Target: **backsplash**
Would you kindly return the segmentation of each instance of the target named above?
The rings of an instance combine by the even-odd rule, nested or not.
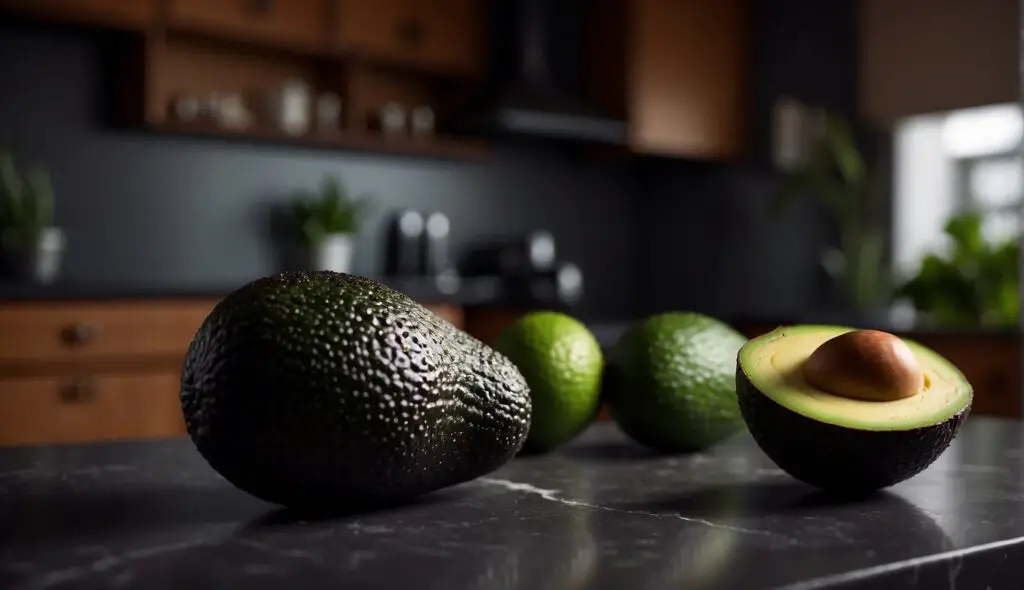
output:
[[[338,174],[353,193],[373,193],[379,213],[365,226],[355,262],[357,273],[374,274],[383,267],[383,212],[404,207],[445,212],[452,221],[454,249],[482,236],[546,228],[556,236],[561,257],[578,263],[585,274],[586,294],[576,313],[588,319],[619,319],[667,309],[692,309],[729,317],[793,317],[818,303],[825,286],[815,260],[827,239],[816,211],[805,207],[775,221],[766,215],[772,180],[742,166],[668,162],[586,161],[549,146],[502,145],[480,163],[385,157],[153,135],[112,129],[102,124],[100,108],[102,76],[99,44],[85,34],[32,28],[0,29],[0,86],[9,90],[0,95],[0,142],[18,138],[28,155],[51,167],[57,191],[57,219],[69,237],[65,277],[79,281],[130,282],[144,287],[172,284],[223,287],[276,271],[279,267],[268,211],[286,201],[295,190],[316,186],[324,174]],[[762,105],[768,98],[763,88],[753,98]]]
[[[68,279],[165,284],[178,282],[215,285],[233,284],[276,271],[278,257],[269,229],[268,210],[286,201],[294,190],[316,186],[324,174],[338,174],[353,193],[369,192],[377,197],[378,216],[369,222],[359,244],[355,270],[373,274],[381,268],[381,211],[404,207],[443,211],[452,219],[453,248],[484,235],[547,228],[556,236],[562,258],[578,262],[585,274],[588,292],[580,312],[586,315],[619,317],[636,310],[637,243],[634,220],[639,197],[633,191],[626,166],[584,162],[557,151],[506,147],[479,163],[381,157],[184,138],[156,137],[110,129],[102,124],[100,105],[101,66],[99,45],[87,36],[46,30],[6,29],[0,35],[0,87],[7,89],[0,97],[0,142],[17,137],[28,156],[46,163],[53,172],[57,195],[57,221],[67,229],[69,244],[65,275]]]

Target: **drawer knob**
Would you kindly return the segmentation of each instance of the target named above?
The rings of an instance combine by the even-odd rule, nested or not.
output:
[[[89,401],[95,397],[95,383],[90,379],[77,379],[61,387],[59,392],[61,401],[68,403],[81,403]]]
[[[63,338],[65,343],[71,346],[83,346],[92,342],[95,338],[98,332],[98,328],[93,324],[85,322],[79,322],[66,327],[63,331]]]
[[[410,46],[419,46],[423,41],[426,34],[426,29],[422,22],[417,19],[407,19],[399,24],[396,30],[399,39],[404,43]]]
[[[248,12],[253,15],[260,16],[269,16],[274,12],[275,4],[275,0],[246,0],[246,7]]]

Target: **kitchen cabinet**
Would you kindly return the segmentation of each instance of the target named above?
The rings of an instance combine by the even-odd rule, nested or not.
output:
[[[159,300],[0,302],[0,446],[172,437],[186,435],[180,401],[180,366],[196,331],[216,304],[217,299],[169,299]],[[460,328],[465,324],[461,306],[426,303],[427,308]]]
[[[12,445],[85,442],[120,439],[134,439],[181,436],[185,430],[179,395],[180,387],[180,370],[166,370],[152,373],[92,373],[63,376],[47,375],[0,379],[0,445]]]
[[[330,30],[328,16],[331,9],[330,0],[289,0],[285,2],[270,0],[168,0],[168,23],[172,28],[197,31],[247,41],[315,50],[328,47]]]
[[[865,0],[859,4],[859,29],[860,115],[873,123],[887,127],[902,118],[921,114],[1016,102],[1020,91],[1018,48],[1020,41],[1020,6],[1017,0],[905,0],[894,2],[887,0]]]
[[[68,22],[118,28],[137,29],[145,28],[155,21],[157,13],[157,0],[0,0],[0,12],[8,12],[46,20]]]
[[[344,50],[370,59],[452,74],[474,74],[481,69],[485,52],[484,35],[485,14],[483,0],[338,0],[337,15],[337,37],[339,46]]]
[[[636,153],[703,159],[731,159],[744,154],[747,139],[748,39],[749,34],[747,0],[598,0],[590,11],[588,50],[592,58],[591,85],[599,105],[609,111],[622,114],[628,122],[628,146]]]

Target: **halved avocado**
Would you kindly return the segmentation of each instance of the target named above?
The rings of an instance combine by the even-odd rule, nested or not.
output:
[[[916,475],[936,460],[950,445],[970,411],[974,391],[965,377],[954,365],[937,353],[915,342],[904,340],[913,352],[924,373],[924,387],[918,394],[893,401],[868,401],[838,396],[809,385],[802,373],[803,364],[822,344],[854,329],[840,326],[801,325],[781,328],[749,341],[738,353],[736,380],[738,400],[742,415],[757,444],[782,469],[797,479],[821,489],[845,493],[862,493],[888,487]]]

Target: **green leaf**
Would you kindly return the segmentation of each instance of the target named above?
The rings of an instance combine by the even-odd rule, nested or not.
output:
[[[982,230],[982,217],[976,213],[969,213],[952,217],[945,226],[945,232],[953,241],[960,255],[965,260],[973,260],[982,255],[985,248]]]
[[[860,184],[866,176],[866,165],[856,144],[850,124],[846,119],[831,115],[827,120],[825,138],[833,159],[838,170],[845,182],[853,184]]]

